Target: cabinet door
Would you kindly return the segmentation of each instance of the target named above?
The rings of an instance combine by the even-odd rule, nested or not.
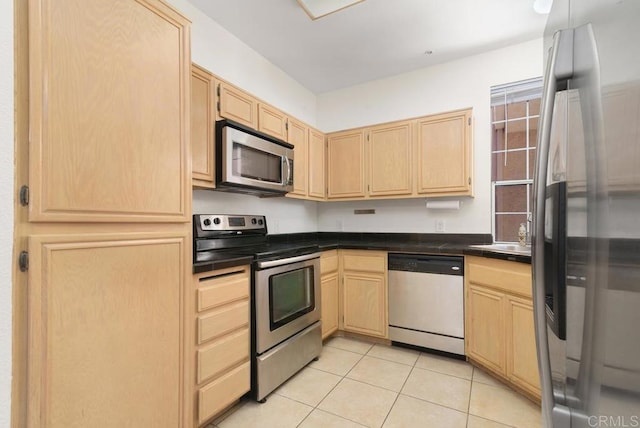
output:
[[[273,107],[267,104],[262,103],[258,103],[258,130],[281,140],[287,141],[287,117],[284,113]]]
[[[466,335],[466,353],[498,373],[505,375],[505,330],[504,307],[504,294],[482,287],[469,285],[466,298],[466,315],[467,319],[465,337]]]
[[[323,275],[321,281],[321,309],[322,331],[322,338],[324,339],[337,330],[338,330],[339,318],[339,282],[337,273]]]
[[[309,180],[308,187],[308,196],[315,198],[324,199],[326,196],[326,187],[325,174],[326,170],[325,153],[325,135],[315,129],[309,129],[308,152],[309,150],[308,161],[308,176]]]
[[[507,360],[507,375],[511,381],[536,395],[540,396],[540,385],[537,359],[532,301],[509,296],[507,300],[506,326],[507,342],[506,354]]]
[[[388,329],[387,322],[387,295],[385,275],[354,272],[343,272],[343,316],[344,330],[374,336],[386,338]]]
[[[308,130],[306,126],[294,120],[290,120],[288,133],[289,143],[294,145],[294,190],[290,193],[299,196],[307,196],[308,154]]]
[[[28,301],[28,375],[27,380],[29,401],[27,426],[49,428],[107,426],[120,427],[179,427],[183,410],[184,322],[183,304],[187,290],[184,271],[187,241],[184,236],[121,233],[121,234],[42,236],[28,238],[30,258]]]
[[[113,222],[190,222],[190,211],[184,195],[190,193],[191,181],[189,135],[190,42],[188,21],[162,1],[95,0],[90,2],[35,0],[29,2],[29,115],[31,136],[29,150],[30,221]]]
[[[330,250],[326,251],[323,251],[321,257],[320,261],[321,271],[321,275],[329,274],[330,273],[337,272],[339,264],[338,257],[338,250]]]
[[[218,103],[217,108],[219,116],[249,127],[254,129],[258,129],[258,111],[256,99],[247,93],[236,87],[224,81],[218,81],[217,86]]]
[[[328,198],[331,199],[358,197],[365,197],[364,153],[364,134],[363,130],[356,130],[354,131],[347,131],[328,135],[328,163],[327,168],[328,194]]]
[[[214,130],[215,114],[214,106],[215,94],[213,75],[203,68],[193,64],[191,78],[191,138],[192,160],[192,183],[194,187],[215,188],[214,152],[215,144],[215,134]]]
[[[431,116],[418,120],[417,140],[418,146],[418,153],[417,157],[418,165],[418,193],[440,196],[451,195],[472,195],[472,143],[471,110],[460,111]]]
[[[369,183],[368,192],[370,196],[407,195],[412,192],[412,122],[402,122],[371,128],[368,133]]]

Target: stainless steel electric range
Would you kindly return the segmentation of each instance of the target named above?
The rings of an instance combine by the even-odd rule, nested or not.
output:
[[[265,216],[249,215],[198,214],[193,216],[194,256],[194,272],[201,272],[247,261],[252,264],[251,313],[252,397],[259,401],[264,401],[267,395],[319,355],[322,347],[320,312],[320,254],[317,244],[292,244],[284,242],[275,243],[268,240]]]

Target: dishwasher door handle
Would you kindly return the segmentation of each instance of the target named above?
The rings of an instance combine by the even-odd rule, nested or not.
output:
[[[454,266],[450,268],[455,271],[459,271],[460,269],[461,268],[457,266]]]

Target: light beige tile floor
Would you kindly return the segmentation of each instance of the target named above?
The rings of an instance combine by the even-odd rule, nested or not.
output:
[[[541,428],[540,407],[467,362],[401,348],[369,343],[349,338],[335,337],[326,342],[319,360],[312,363],[267,397],[267,403],[261,404],[245,399],[231,413],[206,428],[356,428],[360,427],[447,428]]]

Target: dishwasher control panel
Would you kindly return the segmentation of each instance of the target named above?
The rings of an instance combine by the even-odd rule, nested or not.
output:
[[[455,275],[463,276],[464,272],[464,261],[463,257],[451,256],[438,256],[415,254],[390,253],[388,257],[388,270],[413,272],[432,273],[436,274]]]

